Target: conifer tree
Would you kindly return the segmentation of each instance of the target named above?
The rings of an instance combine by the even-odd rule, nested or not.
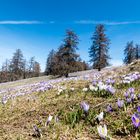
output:
[[[6,82],[10,80],[9,77],[9,70],[10,62],[7,58],[4,63],[2,65],[1,71],[0,82]]]
[[[27,77],[28,72],[27,71],[27,63],[25,58],[23,61],[23,79],[26,79]]]
[[[12,73],[15,75],[14,79],[18,79],[22,77],[24,69],[24,58],[21,50],[19,49],[17,49],[13,56],[13,57],[11,61],[11,67],[10,65]]]
[[[29,78],[33,77],[33,72],[35,60],[35,57],[31,57],[29,60],[28,65],[28,77],[31,77]]]
[[[105,33],[105,29],[104,25],[100,24],[98,25],[97,25],[94,33],[91,39],[92,41],[92,45],[89,50],[90,62],[92,63],[92,67],[95,69],[98,69],[99,71],[103,68],[109,65],[109,61],[110,57],[108,53],[109,49],[109,44],[110,42],[108,38]]]
[[[136,59],[136,50],[134,46],[133,41],[129,42],[128,42],[125,48],[124,53],[125,58],[124,59],[124,63],[127,64],[131,63],[132,61]]]
[[[140,59],[140,45],[138,44],[137,43],[135,48],[136,50],[136,58],[137,60]]]
[[[55,61],[54,63],[55,60],[54,56],[55,58],[55,51],[52,49],[49,54],[46,62],[45,75],[48,75],[53,74],[53,70],[55,63],[54,65]]]
[[[79,56],[76,52],[76,51],[78,48],[78,46],[77,46],[79,42],[77,41],[79,41],[77,36],[73,31],[69,30],[66,31],[66,36],[64,40],[62,45],[60,46],[56,55],[58,60],[57,60],[58,62],[57,67],[59,75],[63,76],[61,75],[63,75],[67,77],[68,75],[68,73],[73,72],[75,71],[76,63],[77,60]]]
[[[13,55],[12,59],[8,60],[6,58],[6,60],[2,65],[2,66],[0,70],[0,82],[14,81],[20,79],[24,79],[33,77],[38,76],[40,76],[40,72],[41,70],[40,65],[37,61],[36,62],[34,57],[31,57],[31,58],[27,64],[27,62],[26,58],[25,60],[22,53],[22,51],[20,49],[17,49],[15,53]]]
[[[38,77],[40,75],[41,67],[40,69],[40,64],[36,61],[34,62],[33,75],[34,77]]]

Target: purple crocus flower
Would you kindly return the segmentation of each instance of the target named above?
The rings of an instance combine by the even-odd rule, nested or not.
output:
[[[130,88],[128,89],[129,93],[134,93],[134,88]]]
[[[115,82],[115,80],[111,79],[107,79],[106,82],[106,84],[114,84]]]
[[[139,107],[138,105],[137,110],[140,114],[140,106]]]
[[[134,100],[136,96],[134,93],[130,93],[132,94],[130,95],[132,100]]]
[[[115,89],[115,88],[109,85],[109,87],[108,85],[106,90],[112,94],[114,94],[116,90]]]
[[[83,102],[81,103],[81,107],[84,111],[85,112],[87,113],[89,109],[89,105],[87,103]]]
[[[97,81],[95,80],[91,83],[95,86],[97,85]]]
[[[126,101],[127,103],[131,103],[132,101],[132,99],[131,98],[127,98]]]
[[[127,92],[125,92],[124,95],[127,99],[129,95],[129,93]]]
[[[122,108],[124,105],[124,100],[122,100],[118,99],[117,104],[119,108]]]
[[[132,120],[133,125],[137,128],[140,126],[140,118],[138,114],[133,114],[131,118]]]
[[[107,108],[107,112],[112,112],[113,110],[112,106],[110,105],[108,105]]]

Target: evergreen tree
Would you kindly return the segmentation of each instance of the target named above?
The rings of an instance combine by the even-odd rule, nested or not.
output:
[[[11,61],[11,67],[10,65],[12,73],[15,75],[14,79],[18,79],[22,77],[23,76],[24,66],[24,58],[21,50],[19,49],[17,49],[13,56],[12,60]]]
[[[52,49],[49,54],[46,62],[45,75],[48,75],[53,74],[53,69],[55,64],[54,63],[55,57],[54,59],[55,55],[55,51]]]
[[[31,57],[29,61],[29,72],[32,72],[34,67],[35,59],[35,57]]]
[[[136,58],[137,60],[140,59],[140,45],[138,44],[137,43],[135,48],[136,50]]]
[[[9,77],[9,70],[10,62],[7,58],[4,63],[2,65],[1,71],[0,82],[6,82],[10,80]]]
[[[38,77],[40,75],[41,67],[40,69],[40,64],[36,61],[34,62],[33,75],[34,77]]]
[[[77,44],[78,46],[78,38],[76,34],[72,31],[71,30],[67,30],[66,32],[66,36],[64,40],[64,43],[60,46],[56,55],[57,57],[58,65],[57,63],[58,74],[62,76],[63,75],[67,77],[68,75],[68,73],[73,72],[75,71],[76,63],[77,60],[79,56],[76,52],[77,48],[78,50]]]
[[[37,61],[36,62],[34,57],[31,57],[30,62],[29,60],[29,65],[26,60],[27,59],[24,59],[22,52],[20,49],[17,49],[13,56],[11,60],[7,60],[6,58],[6,60],[2,65],[0,72],[0,82],[14,81],[20,79],[25,79],[31,77],[40,76],[40,72],[41,70],[40,65]]]
[[[129,42],[128,42],[125,48],[124,52],[125,58],[124,59],[124,63],[127,64],[131,63],[132,61],[136,59],[136,50],[133,44],[133,41]]]
[[[34,77],[38,77],[40,74],[41,68],[39,62],[38,63],[35,59],[35,57],[31,57],[28,63],[28,70],[27,74],[28,72],[28,77],[31,77],[29,78]]]
[[[108,62],[110,58],[109,53],[108,55],[109,45],[110,42],[105,33],[105,29],[104,25],[100,24],[98,25],[97,25],[94,33],[91,39],[92,41],[92,45],[89,50],[90,61],[93,65],[91,66],[95,69],[98,69],[99,71],[103,68],[109,65],[109,62]]]
[[[23,61],[23,79],[26,79],[27,77],[27,73],[28,75],[27,70],[27,63],[25,58]]]
[[[33,77],[33,72],[35,61],[35,57],[31,57],[29,60],[28,65],[28,77],[31,77],[29,78]]]
[[[61,70],[62,66],[62,65],[59,55],[58,57],[58,52],[54,54],[51,64],[52,68],[51,66],[51,75],[60,75],[61,76],[60,72],[62,72],[62,68]]]

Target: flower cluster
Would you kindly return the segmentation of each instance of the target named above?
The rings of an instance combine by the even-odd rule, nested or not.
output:
[[[126,84],[127,83],[128,84],[132,82],[136,81],[140,79],[140,73],[138,72],[134,72],[136,73],[131,73],[127,75],[123,75],[122,78],[122,83]]]
[[[114,94],[116,90],[115,89],[110,83],[111,82],[107,82],[107,84],[103,83],[105,82],[99,81],[97,82],[96,80],[96,84],[94,81],[92,86],[91,84],[90,86],[90,90],[93,91],[105,91],[109,93]]]
[[[124,95],[126,99],[127,104],[128,103],[132,103],[136,97],[134,90],[134,88],[129,88],[124,94]]]
[[[88,74],[87,74],[84,76],[71,77],[67,78],[63,78],[53,79],[48,81],[44,81],[32,84],[29,84],[21,86],[17,86],[13,88],[9,88],[1,90],[0,89],[0,94],[3,96],[1,102],[2,104],[6,104],[9,99],[13,99],[19,96],[22,96],[30,94],[37,92],[43,93],[51,89],[57,89],[58,91],[58,95],[62,93],[65,89],[65,87],[57,86],[56,86],[58,83],[62,83],[63,81],[63,83],[71,81],[83,80],[87,80],[88,81],[93,79],[94,78],[99,78],[100,76],[100,75],[96,73],[92,73],[92,76]],[[74,91],[74,88],[71,88],[71,91]],[[8,84],[7,82],[6,84]]]

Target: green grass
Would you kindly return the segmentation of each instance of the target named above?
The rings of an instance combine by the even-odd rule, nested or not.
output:
[[[103,97],[98,96],[95,92],[88,91],[90,92],[85,93],[81,90],[85,87],[88,86],[90,82],[80,81],[74,82],[76,81],[72,81],[67,83],[60,83],[60,85],[65,85],[68,89],[58,96],[57,93],[58,92],[55,88],[44,93],[34,93],[30,95],[26,95],[21,97],[17,97],[17,98],[13,100],[9,100],[7,104],[5,105],[0,104],[0,140],[32,140],[36,139],[47,140],[87,140],[100,139],[97,132],[97,123],[95,120],[96,115],[102,111],[106,112],[106,108],[109,103],[115,108],[115,111],[111,113],[105,113],[105,117],[102,123],[107,124],[108,130],[108,134],[113,138],[117,140],[127,140],[127,139],[131,140],[135,139],[135,132],[131,120],[131,115],[136,111],[135,107],[131,105],[127,109],[118,109],[116,103],[118,97],[123,97],[124,92],[130,87],[121,85],[117,90],[115,96]],[[90,106],[89,114],[86,119],[84,115],[80,108],[80,103],[83,101],[87,102]],[[42,137],[40,138],[33,137],[33,125],[36,125],[41,129]],[[46,121],[49,115],[50,114],[54,116],[58,116],[59,120],[58,122],[55,122],[54,117],[49,126],[45,126]],[[140,83],[134,83],[131,86],[135,88],[136,94],[140,93],[139,85]],[[75,88],[75,91],[70,91],[71,86]],[[135,106],[139,105],[139,101],[135,101]]]

